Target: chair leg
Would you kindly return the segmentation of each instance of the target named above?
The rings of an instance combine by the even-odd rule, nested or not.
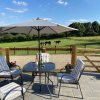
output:
[[[35,75],[36,77],[37,73],[33,73],[32,71],[32,82],[30,83],[34,83]]]
[[[23,88],[21,92],[22,94],[23,100],[25,100],[24,97]]]
[[[50,94],[50,100],[52,99],[52,97],[50,89],[48,85],[49,82],[47,82],[47,87]]]
[[[57,85],[56,85],[58,88],[59,83],[58,79],[57,81]]]
[[[61,80],[60,83],[58,94],[58,98],[59,97],[61,88]]]
[[[83,100],[83,95],[79,82],[77,83],[79,86],[80,91],[81,93],[82,98]]]
[[[78,88],[78,83],[77,85],[77,90]]]
[[[22,87],[23,85],[23,79],[22,74],[20,74],[21,82]]]
[[[45,74],[45,85],[46,83],[46,72]]]

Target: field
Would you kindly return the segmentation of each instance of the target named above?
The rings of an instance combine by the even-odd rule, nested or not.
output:
[[[58,45],[56,46],[61,47],[66,47],[68,45],[74,45],[72,44],[78,45],[82,45],[90,43],[91,45],[92,43],[94,44],[90,47],[96,48],[100,48],[100,36],[96,36],[94,37],[75,37],[61,38],[49,40],[41,40],[42,42],[45,41],[43,42],[47,41],[51,41],[51,46],[46,45],[48,46],[45,47],[54,47],[55,46],[55,42],[53,42],[59,40],[62,42]],[[36,41],[28,41],[26,42],[18,42],[4,43],[0,43],[0,47],[4,48],[7,47],[22,47],[20,48],[29,47],[38,47],[38,42]]]
[[[96,36],[94,37],[74,37],[62,38],[47,40],[41,40],[41,42],[50,41],[51,41],[51,45],[47,45],[43,47],[48,48],[54,48],[55,47],[55,42],[53,42],[59,40],[62,42],[60,44],[56,45],[57,48],[65,48],[69,46],[67,45],[77,45],[77,47],[83,47],[84,49],[85,45],[87,49],[88,48],[100,49],[100,36]],[[27,41],[25,42],[18,42],[4,43],[0,43],[0,47],[3,48],[9,47],[12,48],[10,47],[14,48],[12,47],[19,48],[34,47],[32,48],[37,47],[38,47],[38,42],[36,41]],[[19,51],[15,54],[20,54],[24,55],[28,52],[26,51]],[[32,51],[30,52],[28,53],[30,54],[36,54],[37,51]],[[57,55],[59,53],[66,53],[66,51],[60,52],[62,51],[57,51]],[[47,51],[50,53],[55,53],[55,51]]]

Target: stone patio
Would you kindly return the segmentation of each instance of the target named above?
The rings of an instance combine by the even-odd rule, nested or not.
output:
[[[96,100],[100,100],[100,73],[86,72],[84,72],[81,77],[79,83],[80,81],[80,85],[83,93],[84,98],[83,100]],[[42,77],[42,82],[41,89],[42,89],[40,93],[39,89],[40,85],[39,83],[39,79],[38,75],[35,79],[34,83],[30,85],[30,83],[32,79],[31,74],[27,73],[23,73],[23,76],[24,86],[27,90],[27,92],[25,94],[25,100],[50,100],[50,95],[48,91],[47,87],[44,80],[44,77]],[[82,100],[80,92],[75,85],[63,84],[61,90],[60,96],[58,99],[57,95],[58,91],[58,87],[56,87],[57,81],[56,75],[50,75],[50,79],[53,81],[54,85],[53,87],[51,84],[52,83],[49,83],[50,91],[51,89],[52,96],[51,100]],[[70,62],[70,60],[71,56],[69,55],[61,54],[63,55],[51,55],[50,60],[50,61],[55,63],[56,65],[56,69],[58,69],[63,67],[67,64],[66,63]],[[17,64],[21,66],[22,67],[28,62],[33,61],[35,60],[35,56],[12,56],[10,57],[11,61],[17,61]],[[22,100],[22,98],[18,97],[20,98],[16,98],[16,100]],[[95,59],[100,59],[100,57],[96,58],[92,58]],[[84,57],[80,57],[78,58],[84,59]],[[5,85],[0,83],[0,86]],[[15,82],[18,82],[19,84],[19,79]],[[98,64],[99,66],[99,63]]]
[[[84,72],[81,77],[80,80],[80,84],[83,94],[84,98],[83,100],[95,100],[100,100],[100,74],[96,73]],[[39,88],[40,84],[39,86],[38,75],[35,79],[34,83],[30,85],[31,79],[32,79],[31,75],[27,74],[24,74],[24,87],[27,88],[27,92],[25,94],[25,100],[50,100],[50,95],[47,88],[46,84],[44,82],[44,77],[42,77],[42,80],[41,91],[40,93]],[[60,96],[59,98],[57,97],[58,89],[56,86],[57,81],[56,76],[57,75],[53,76],[55,75],[51,75],[50,78],[54,83],[54,87],[50,84],[52,83],[49,83],[50,91],[51,89],[52,96],[51,100],[81,100],[81,96],[79,89],[77,89],[76,85],[63,84],[61,90]],[[22,98],[18,98],[15,100],[22,100]]]

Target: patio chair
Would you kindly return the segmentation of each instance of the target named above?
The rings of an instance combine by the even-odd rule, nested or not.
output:
[[[0,100],[13,100],[18,97],[22,95],[23,99],[24,100],[24,94],[26,91],[27,90],[16,83],[14,82],[12,82],[8,84],[1,87],[0,88]]]
[[[71,84],[76,84],[78,88],[78,85],[80,90],[81,94],[83,100],[83,96],[79,82],[79,80],[84,69],[84,65],[85,65],[83,61],[81,59],[77,59],[75,66],[73,70],[70,74],[62,73],[58,73],[57,76],[57,81],[58,79],[57,87],[60,82],[60,84],[58,93],[58,97],[59,97],[61,86],[62,83]]]
[[[40,59],[42,63],[49,62],[49,54],[47,53],[40,53]],[[38,62],[39,59],[39,54],[37,52],[36,58]]]
[[[18,69],[10,69],[8,65],[7,64],[6,60],[5,60],[4,56],[0,56],[0,78],[5,78],[6,79],[10,78],[12,81],[15,77],[16,79],[19,75],[21,78],[21,84],[23,84],[22,75],[22,71]]]

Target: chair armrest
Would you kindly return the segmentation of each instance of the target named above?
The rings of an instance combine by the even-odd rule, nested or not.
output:
[[[10,73],[11,79],[12,77],[12,75],[11,70],[4,70],[0,71],[0,72],[4,72],[5,71]]]
[[[0,72],[4,72],[5,71],[10,73],[11,75],[11,70],[4,70],[0,71]]]
[[[17,86],[15,87],[8,92],[4,97],[3,100],[5,100],[5,99],[9,94],[11,92],[15,89],[19,87],[21,87],[21,93],[23,93],[23,87],[19,86]]]
[[[61,81],[63,77],[68,75],[65,74],[61,76]]]
[[[4,70],[0,71],[1,72],[6,71],[10,72],[10,70]]]

